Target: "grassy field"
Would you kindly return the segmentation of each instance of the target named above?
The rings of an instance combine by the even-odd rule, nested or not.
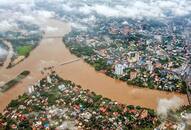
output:
[[[19,46],[17,49],[17,54],[21,56],[28,56],[31,50],[33,49],[32,45],[25,45],[23,46]]]

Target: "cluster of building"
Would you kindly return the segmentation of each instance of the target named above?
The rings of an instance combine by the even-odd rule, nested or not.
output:
[[[182,79],[178,72],[185,65],[189,65],[191,62],[187,59],[191,59],[190,45],[187,37],[180,32],[179,25],[172,25],[176,27],[171,29],[171,25],[167,25],[169,26],[159,25],[156,27],[149,23],[149,21],[134,21],[134,22],[119,18],[105,18],[101,17],[100,19],[98,18],[96,23],[93,27],[89,27],[88,30],[78,30],[74,29],[71,33],[67,35],[64,39],[65,44],[70,48],[71,52],[83,57],[87,61],[94,66],[99,65],[101,70],[112,77],[116,77],[124,79],[130,83],[137,85],[142,84],[142,86],[164,90],[181,92],[185,93],[186,88],[185,83]],[[105,61],[106,64],[99,63],[100,59]],[[147,24],[147,28],[145,29],[145,24]]]
[[[73,30],[64,39],[65,43],[77,56],[81,56],[98,70],[100,70],[108,75],[112,77],[117,77],[137,85],[141,84],[147,87],[170,91],[185,92],[185,87],[181,77],[176,74],[183,65],[191,63],[191,57],[190,21],[188,16],[162,19],[154,19],[146,17],[144,18],[140,18],[110,17],[105,17],[105,16],[95,12],[84,13],[72,10],[68,11],[64,8],[53,3],[46,3],[40,2],[38,6],[50,11],[55,11],[58,19],[71,23]],[[79,4],[72,3],[72,6],[77,9],[87,4],[89,6],[96,3],[98,4],[101,1],[84,1]],[[155,73],[158,69],[163,70],[159,75]],[[115,6],[116,2],[111,2],[111,6]],[[143,73],[142,68],[147,68]],[[129,69],[132,71],[125,71]],[[117,2],[118,5],[121,2]],[[123,6],[124,2],[121,3]]]
[[[127,106],[103,97],[87,90],[83,90],[80,86],[76,85],[70,81],[67,81],[60,78],[55,74],[51,74],[37,83],[37,84],[32,87],[29,87],[29,93],[21,96],[16,100],[12,101],[0,116],[0,129],[4,129],[6,128],[15,130],[20,129],[45,129],[47,130],[52,129],[56,129],[60,130],[69,129],[73,130],[76,129],[98,129],[103,130],[130,129],[134,129],[153,128],[159,123],[154,111],[150,109],[132,106],[132,105]]]

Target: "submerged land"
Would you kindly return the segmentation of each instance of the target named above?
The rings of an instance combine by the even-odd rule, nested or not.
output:
[[[31,84],[35,83],[38,79],[42,78],[41,70],[46,67],[55,66],[55,69],[59,75],[65,79],[71,80],[77,84],[82,85],[85,89],[89,89],[95,92],[104,96],[120,102],[121,103],[126,103],[134,105],[138,105],[150,108],[156,109],[158,100],[165,97],[170,98],[175,95],[183,99],[185,104],[188,103],[186,95],[182,94],[175,93],[165,92],[143,88],[134,87],[122,82],[108,77],[101,73],[95,71],[92,67],[87,64],[82,60],[73,63],[65,66],[60,66],[60,64],[70,60],[76,59],[76,56],[72,55],[66,48],[63,43],[62,38],[47,38],[49,39],[44,38],[35,50],[31,52],[30,56],[25,60],[16,66],[12,68],[8,69],[1,69],[1,73],[4,75],[0,75],[1,80],[6,82],[11,78],[13,78],[21,72],[24,68],[31,72],[30,76],[22,81],[22,83],[16,86],[5,93],[1,94],[1,106],[2,106],[1,110],[14,98],[23,93],[27,88]],[[63,35],[69,32],[70,28],[69,24],[64,23],[56,20],[49,20],[47,24],[51,26],[59,28],[58,32],[50,34],[50,32],[45,33],[45,36]],[[150,97],[152,94],[152,100]],[[16,87],[19,86],[19,89]]]
[[[1,73],[5,74],[0,76],[1,80],[5,81],[16,75],[25,68],[30,71],[30,75],[21,82],[14,87],[1,94],[0,101],[1,99],[1,111],[6,115],[4,112],[8,111],[7,112],[12,115],[16,107],[11,105],[14,101],[10,104],[9,104],[12,100],[19,101],[15,104],[22,105],[24,101],[30,99],[30,96],[23,95],[23,93],[28,92],[29,88],[38,82],[42,78],[53,70],[61,77],[67,80],[70,80],[75,83],[81,86],[80,90],[84,89],[82,90],[85,92],[91,91],[98,95],[99,94],[106,98],[109,102],[111,100],[116,101],[120,104],[123,104],[122,109],[124,105],[133,105],[129,107],[136,113],[129,113],[130,115],[135,116],[129,125],[124,125],[117,121],[117,122],[121,124],[119,127],[117,124],[111,125],[102,125],[108,118],[107,116],[103,115],[104,120],[98,120],[102,122],[94,125],[90,125],[90,118],[87,123],[86,117],[80,117],[73,122],[66,122],[67,125],[76,126],[75,121],[79,121],[77,126],[85,129],[98,128],[102,127],[113,129],[111,128],[124,127],[135,128],[139,129],[144,127],[144,125],[137,125],[144,122],[146,127],[151,128],[156,127],[159,122],[157,124],[156,112],[157,106],[159,99],[164,98],[169,99],[176,96],[183,100],[183,106],[188,104],[187,96],[183,94],[173,92],[165,92],[156,90],[152,90],[147,88],[140,88],[135,86],[129,85],[121,81],[108,77],[102,73],[98,72],[92,67],[86,63],[82,60],[76,60],[78,58],[76,56],[71,54],[70,51],[64,46],[62,38],[44,38],[36,49],[32,51],[29,57],[14,67],[9,69],[1,69]],[[40,114],[39,119],[40,119],[42,115],[45,120],[40,122],[42,123],[39,127],[57,127],[62,126],[60,123],[66,119],[65,117],[59,117],[63,119],[58,123],[56,118],[50,121],[46,116],[45,119],[43,115],[44,112],[36,108],[32,109],[27,109],[31,107],[22,107],[23,112],[19,112],[20,109],[16,110],[22,115],[25,120],[16,119],[15,121],[11,121],[10,125],[6,125],[6,127],[10,127],[25,128],[29,127],[31,128],[33,124],[30,123],[30,117],[26,117],[27,111],[35,111]],[[49,20],[48,23],[52,26],[56,26],[60,28],[56,33],[64,34],[68,33],[71,29],[69,24],[64,23],[57,20]],[[46,32],[44,37],[53,36],[55,35],[48,32]],[[141,113],[148,116],[141,119],[139,116]],[[76,61],[69,64],[61,65],[75,59]],[[54,109],[54,104],[46,106]],[[56,99],[51,99],[51,102],[56,102]],[[139,123],[136,125],[130,125],[133,123]],[[20,120],[18,124],[14,122]],[[6,118],[9,119],[9,116],[7,114]],[[22,125],[24,120],[26,124]],[[74,110],[67,109],[71,112]],[[151,124],[154,120],[156,123]],[[36,91],[37,93],[41,93],[40,91]],[[148,113],[148,109],[152,113]],[[73,115],[72,117],[68,118],[74,119]],[[9,77],[4,76],[9,74]],[[67,97],[71,100],[73,98]],[[36,120],[37,125],[39,121]],[[4,119],[3,122],[7,122]],[[9,107],[6,108],[7,104]],[[88,113],[86,111],[85,115]],[[89,106],[87,109],[89,110]],[[116,118],[117,120],[120,118]],[[52,124],[48,124],[51,122]]]
[[[44,0],[40,0],[31,3],[29,7],[23,3],[13,8],[12,5],[0,5],[0,16],[7,20],[0,20],[0,111],[0,129],[24,129],[90,129],[99,129],[112,130],[121,129],[150,130],[155,128],[157,130],[190,130],[191,121],[191,107],[189,104],[191,101],[191,80],[190,24],[190,14],[184,2],[178,4],[185,7],[185,12],[177,15],[175,10],[159,2],[155,6],[155,2],[148,3],[145,1],[146,6],[151,12],[144,8],[140,8],[141,0],[137,2],[127,2],[119,0],[118,2],[104,1],[69,1],[65,0],[52,2]],[[138,7],[142,10],[146,11],[148,16],[141,12],[132,16],[128,16],[130,10],[126,11],[126,7],[133,9]],[[155,16],[152,11],[160,10],[162,14]],[[13,18],[8,16],[13,13]],[[176,5],[175,1],[172,6]]]

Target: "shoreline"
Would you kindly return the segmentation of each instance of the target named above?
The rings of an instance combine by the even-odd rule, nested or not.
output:
[[[118,129],[119,124],[122,125],[121,128],[148,128],[154,128],[159,125],[159,121],[156,114],[153,110],[141,107],[137,107],[130,105],[120,104],[117,102],[110,99],[106,98],[91,91],[82,89],[82,87],[76,84],[71,81],[63,79],[56,74],[57,73],[51,72],[53,73],[42,79],[35,85],[31,87],[31,91],[27,94],[22,95],[15,101],[10,103],[8,107],[4,112],[3,116],[8,117],[11,115],[15,115],[15,120],[19,120],[22,122],[21,118],[13,111],[20,111],[20,114],[24,116],[32,122],[34,122],[38,118],[45,117],[42,113],[48,115],[52,115],[52,110],[58,110],[57,114],[63,113],[61,115],[67,115],[67,120],[75,121],[75,127],[85,129],[87,128],[92,129],[99,129],[104,126],[105,123],[108,124],[106,128],[111,128]],[[48,116],[47,121],[49,121],[45,123],[53,122],[51,121],[55,119],[55,112],[54,116]],[[40,114],[34,118],[36,119],[34,120],[30,115],[33,111]],[[64,116],[58,119],[64,119],[55,125],[60,126],[65,118]],[[116,121],[115,118],[119,119],[124,118],[120,122]],[[34,128],[34,125],[28,125],[28,127]],[[19,109],[21,105],[24,106],[22,110]],[[95,117],[99,117],[101,114],[103,118],[93,118]],[[51,128],[54,128],[54,125],[50,125]],[[98,125],[94,125],[96,121]],[[132,116],[135,120],[131,119]],[[109,120],[112,118],[114,120]],[[87,120],[89,120],[87,125]],[[145,123],[150,124],[146,125]],[[114,124],[118,123],[118,125]],[[77,114],[70,114],[75,113]],[[111,124],[109,123],[114,122]]]
[[[128,83],[132,80],[127,80],[127,81],[119,79],[120,78],[116,78],[108,75],[104,72],[100,72],[103,71],[107,71],[105,70],[97,70],[95,68],[92,64],[89,63],[80,56],[78,57],[75,53],[70,50],[71,48],[70,47],[65,45],[66,47],[70,52],[72,54],[81,59],[87,64],[91,66],[91,67],[95,69],[96,71],[96,72],[104,74],[104,75],[113,79],[117,81],[123,82],[127,84],[128,87],[143,88],[149,89],[152,90],[157,90],[158,91],[171,93],[180,94],[186,95],[187,94],[185,91],[185,93],[181,91],[180,92],[176,91],[172,91],[159,89],[154,87],[155,88],[150,88],[147,86],[140,86],[133,83]],[[63,44],[65,44],[64,42]]]
[[[0,112],[4,111],[3,110],[11,100],[16,98],[20,95],[26,92],[28,86],[35,83],[39,80],[43,78],[43,75],[41,74],[41,70],[46,67],[54,66],[58,66],[55,70],[58,75],[64,79],[69,80],[84,87],[82,89],[88,89],[94,92],[103,96],[119,102],[120,103],[139,106],[137,105],[144,107],[154,109],[156,110],[157,106],[157,102],[162,98],[166,98],[168,99],[174,96],[178,96],[183,100],[185,105],[189,104],[188,103],[186,95],[180,94],[149,89],[146,88],[134,87],[125,83],[121,81],[118,81],[99,72],[96,72],[93,67],[86,63],[82,60],[73,63],[69,65],[59,66],[60,64],[61,63],[69,61],[72,59],[76,59],[75,55],[71,54],[64,44],[62,38],[50,39],[42,39],[37,47],[33,50],[31,52],[29,57],[19,64],[9,69],[1,70],[2,75],[0,75],[0,81],[7,81],[13,77],[24,69],[31,71],[31,73],[28,78],[25,79],[20,83],[6,92],[0,95]],[[66,23],[56,20],[48,20],[47,26],[51,26],[60,29],[52,34],[47,32],[48,33],[44,35],[56,35],[60,34],[63,35],[67,34],[71,30],[70,26]]]

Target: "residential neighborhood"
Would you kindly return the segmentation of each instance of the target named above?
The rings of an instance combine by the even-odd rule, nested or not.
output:
[[[117,102],[101,96],[94,93],[89,90],[83,90],[80,86],[75,84],[70,81],[61,79],[57,74],[53,73],[40,80],[34,85],[29,87],[28,92],[24,94],[17,99],[12,101],[11,102],[0,116],[0,129],[19,130],[33,129],[36,130],[45,130],[56,129],[60,130],[71,129],[71,130],[78,129],[90,130],[95,129],[115,130],[118,129],[132,129],[141,130],[145,128],[152,129],[158,125],[159,121],[154,110],[149,109],[136,106],[121,104]],[[67,127],[72,126],[72,128]]]
[[[179,73],[178,73],[184,65],[190,65],[190,60],[186,60],[191,58],[190,45],[190,41],[186,40],[189,38],[183,36],[181,30],[181,25],[174,25],[174,21],[169,21],[169,24],[172,24],[177,28],[170,30],[171,25],[165,25],[157,21],[133,21],[131,20],[120,18],[106,18],[100,17],[95,24],[96,25],[91,26],[86,30],[82,30],[74,28],[69,34],[64,37],[64,41],[65,45],[69,48],[71,52],[84,59],[88,63],[95,67],[95,69],[102,72],[111,77],[119,79],[125,81],[129,84],[136,85],[142,87],[148,87],[152,89],[157,89],[167,91],[174,91],[184,93],[186,93],[186,84]],[[145,25],[146,23],[149,25]],[[162,34],[159,32],[163,32]]]
[[[0,130],[191,130],[191,0],[0,0]]]

